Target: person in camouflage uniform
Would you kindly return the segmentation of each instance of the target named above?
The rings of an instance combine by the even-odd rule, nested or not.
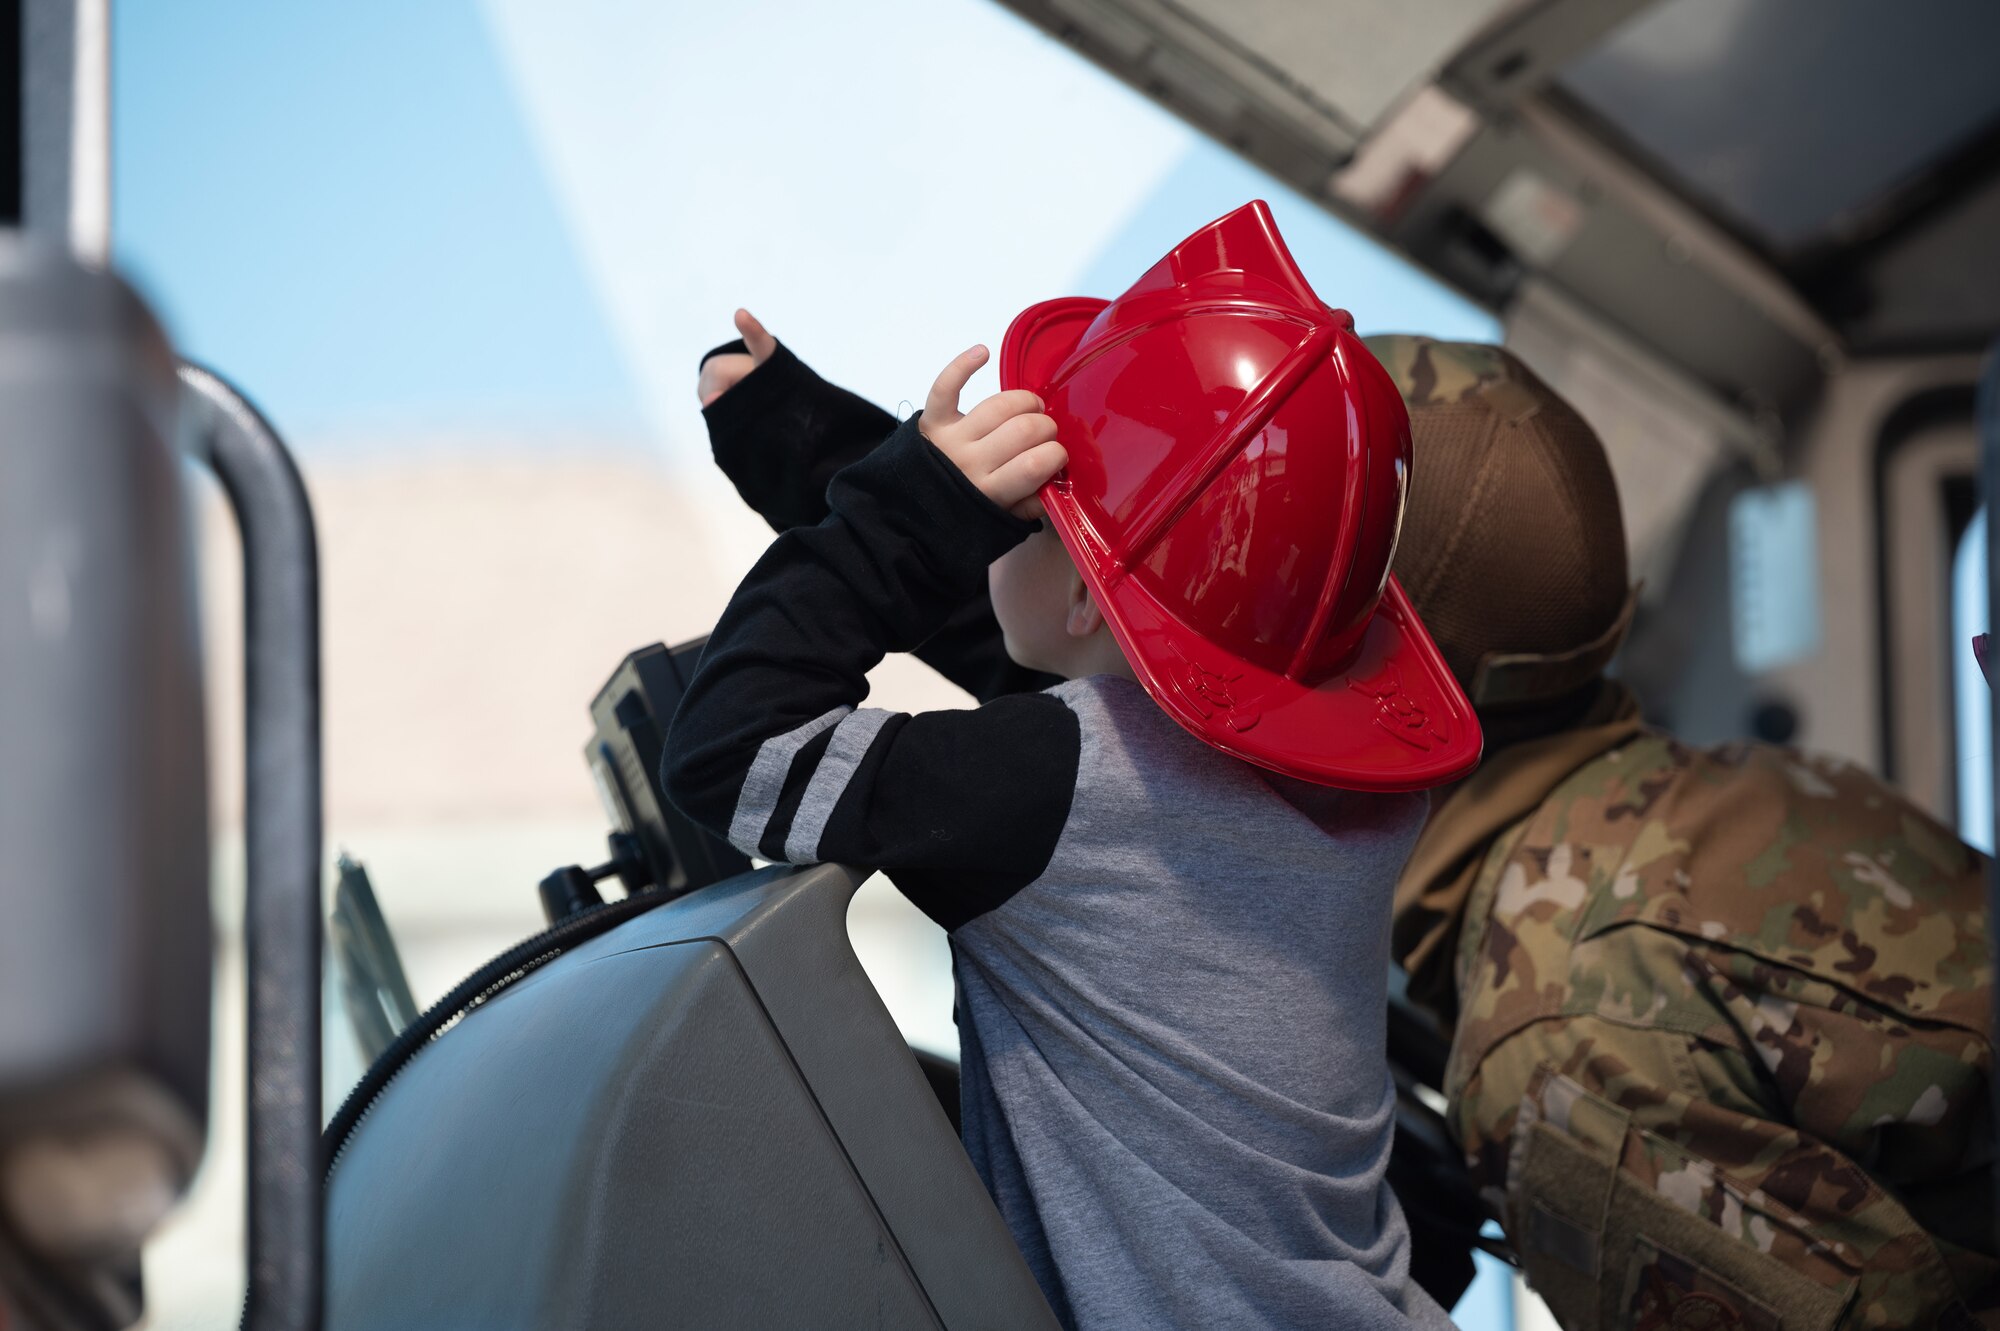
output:
[[[1449,1122],[1488,1205],[1566,1331],[2000,1326],[2000,1270],[1991,1229],[1990,970],[1980,857],[1882,783],[1854,767],[1757,744],[1697,750],[1642,724],[1632,694],[1605,674],[1633,612],[1618,497],[1601,444],[1573,410],[1503,349],[1406,337],[1367,339],[1410,403],[1414,455],[1405,525],[1393,568],[1481,716],[1489,747],[1480,769],[1435,804],[1397,889],[1393,943],[1410,992],[1455,1033],[1446,1074]],[[888,413],[823,380],[741,312],[745,340],[711,351],[698,386],[719,463],[749,503],[780,529],[824,517],[827,479],[894,428]],[[1049,683],[1009,663],[983,598],[917,653],[981,699]]]
[[[1486,1201],[1519,1253],[1529,1278],[1566,1330],[2000,1326],[1990,1173],[1991,971],[1981,857],[1878,780],[1850,765],[1755,743],[1697,750],[1642,724],[1630,692],[1602,675],[1632,614],[1616,495],[1600,443],[1572,409],[1501,349],[1395,336],[1369,340],[1411,404],[1414,453],[1411,505],[1395,569],[1486,723],[1490,748],[1481,769],[1438,803],[1398,887],[1394,938],[1411,990],[1453,1029],[1446,1114]]]

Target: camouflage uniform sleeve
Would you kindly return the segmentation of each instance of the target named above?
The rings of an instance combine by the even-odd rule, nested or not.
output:
[[[1757,746],[1698,752],[1649,734],[1579,771],[1490,852],[1473,891],[1457,964],[1462,1014],[1447,1080],[1451,1119],[1488,1200],[1565,1326],[2000,1326],[2000,1269],[1984,1226],[1990,987],[1979,859],[1861,771]],[[1681,1322],[1703,1308],[1720,1320]]]

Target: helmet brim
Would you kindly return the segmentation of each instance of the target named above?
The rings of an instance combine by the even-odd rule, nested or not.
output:
[[[1409,791],[1435,787],[1466,775],[1478,765],[1484,740],[1476,717],[1396,579],[1390,576],[1353,660],[1339,672],[1307,684],[1223,648],[1175,616],[1137,576],[1107,579],[1083,536],[1088,526],[1062,474],[1039,492],[1046,514],[1087,583],[1111,630],[1147,693],[1183,728],[1217,749],[1277,773],[1324,785],[1368,791]],[[999,369],[1002,389],[1044,390],[1108,301],[1071,297],[1039,303],[1019,315],[1003,338]]]

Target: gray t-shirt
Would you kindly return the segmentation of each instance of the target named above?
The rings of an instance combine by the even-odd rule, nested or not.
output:
[[[1385,1051],[1389,911],[1393,886],[1426,814],[1425,797],[1336,791],[1275,778],[1207,746],[1178,727],[1132,682],[1096,676],[1049,690],[1078,715],[1082,744],[1070,816],[1043,875],[955,933],[966,1145],[1050,1298],[1077,1327],[1450,1327],[1449,1317],[1408,1278],[1409,1230],[1384,1176],[1392,1141],[1394,1097]]]
[[[979,707],[907,714],[859,706],[883,653],[931,644],[980,604],[989,565],[1035,529],[994,505],[920,434],[915,417],[827,486],[825,520],[782,534],[745,579],[710,637],[671,726],[660,775],[667,793],[688,816],[763,858],[877,867],[954,938],[960,990],[966,1143],[1057,1311],[1079,1327],[1375,1327],[1449,1324],[1408,1278],[1408,1229],[1383,1179],[1392,1136],[1392,1094],[1385,1053],[1388,913],[1394,884],[1425,812],[1424,798],[1338,792],[1274,778],[1187,735],[1131,681],[1100,677],[992,699]]]

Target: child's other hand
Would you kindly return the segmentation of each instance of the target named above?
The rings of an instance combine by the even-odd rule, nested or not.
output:
[[[734,324],[749,350],[748,354],[726,353],[710,357],[700,368],[697,389],[699,403],[704,409],[771,357],[778,342],[748,310],[739,308],[734,314]]]
[[[931,389],[918,428],[992,502],[1021,518],[1040,516],[1037,491],[1068,463],[1066,449],[1055,440],[1055,421],[1044,413],[1041,399],[1025,389],[994,394],[963,414],[958,410],[959,397],[969,379],[989,359],[986,347],[976,346],[959,355],[942,371]]]

